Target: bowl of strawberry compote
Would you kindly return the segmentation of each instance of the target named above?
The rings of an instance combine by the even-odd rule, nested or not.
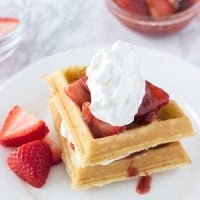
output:
[[[136,31],[144,34],[153,35],[164,35],[174,33],[180,30],[186,26],[193,19],[199,14],[200,10],[200,0],[107,0],[107,5],[112,14],[116,16],[121,22],[130,28]]]

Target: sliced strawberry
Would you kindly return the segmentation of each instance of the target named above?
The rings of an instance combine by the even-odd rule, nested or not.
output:
[[[156,18],[161,18],[159,17],[170,15],[174,13],[176,11],[173,5],[167,0],[147,0],[147,2],[151,15]]]
[[[165,91],[158,87],[147,81],[146,80],[146,84],[145,95],[140,106],[137,114],[135,115],[134,122],[138,123],[142,122],[148,122],[152,120],[156,116],[152,113],[155,113],[163,106],[169,102],[169,96]]]
[[[131,13],[137,14],[142,16],[146,16],[150,15],[146,2],[146,0],[114,0],[114,1],[118,6],[127,11]]]
[[[0,142],[2,145],[9,146],[19,146],[28,142],[41,139],[46,136],[48,132],[48,128],[45,124],[45,122],[28,113],[18,106],[14,106],[12,110],[9,113],[4,123],[1,131],[0,132]]]
[[[33,186],[38,188],[42,186],[45,182],[48,176],[49,171],[51,166],[51,162],[52,156],[51,150],[47,144],[39,140],[36,140],[23,145],[19,147],[10,153],[7,160],[8,166],[20,177],[27,182]]]
[[[81,83],[85,90],[89,92],[90,93],[87,83],[88,78],[89,77],[85,76],[80,79],[81,81]]]
[[[180,2],[180,6],[179,10],[182,11],[190,7],[194,4],[198,2],[200,0],[183,0]]]
[[[180,2],[183,0],[179,1],[181,0],[168,0],[173,6],[176,10],[178,10],[180,5]]]
[[[89,107],[90,103],[89,102],[85,102],[82,107],[82,110],[83,118],[87,125],[89,126],[90,130],[95,138],[99,138],[113,135],[118,134],[124,130],[125,129],[124,125],[123,127],[115,126],[113,126],[94,117],[90,111]]]
[[[13,30],[19,25],[20,21],[18,19],[8,18],[0,18],[0,37],[5,35]]]
[[[86,77],[82,78],[70,84],[64,88],[65,92],[77,105],[81,107],[84,102],[89,101],[90,101],[90,94],[88,88],[87,89],[85,81]]]
[[[82,112],[84,121],[90,126],[92,126],[94,117],[90,111],[89,107],[90,105],[90,103],[89,102],[85,102],[82,106]]]
[[[52,165],[54,165],[58,164],[62,161],[61,158],[62,151],[61,148],[48,137],[46,137],[42,140],[48,144],[52,152]]]

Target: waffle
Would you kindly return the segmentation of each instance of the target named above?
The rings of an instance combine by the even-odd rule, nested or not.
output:
[[[77,189],[87,189],[91,187],[98,186],[102,186],[113,182],[126,180],[136,177],[134,176],[130,177],[129,172],[128,174],[130,168],[138,171],[133,175],[140,176],[149,175],[153,173],[156,173],[171,169],[190,163],[190,160],[179,142],[175,142],[163,145],[149,149],[149,150],[138,153],[123,159],[118,160],[106,165],[86,166],[84,167],[79,163],[75,157],[77,152],[72,150],[69,143],[67,139],[63,137],[60,132],[60,128],[62,120],[61,116],[58,111],[52,100],[49,100],[49,107],[52,114],[55,127],[62,149],[62,158],[65,164],[66,169],[72,180],[72,188]]]
[[[51,91],[53,101],[64,123],[69,129],[72,138],[77,147],[77,150],[81,157],[83,166],[93,166],[105,161],[116,159],[120,157],[124,157],[132,153],[153,147],[162,144],[177,141],[185,137],[194,135],[194,132],[191,123],[188,118],[179,107],[176,102],[171,100],[166,106],[162,107],[158,113],[158,120],[155,121],[147,125],[140,126],[123,132],[117,135],[95,139],[92,135],[88,127],[83,120],[81,111],[79,107],[65,94],[64,89],[65,86],[85,75],[85,71],[86,67],[69,66],[44,77],[45,80],[49,86]]]

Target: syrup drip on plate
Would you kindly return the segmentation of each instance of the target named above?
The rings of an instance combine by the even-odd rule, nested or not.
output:
[[[151,188],[152,177],[148,175],[146,176],[144,176],[140,177],[139,181],[138,181],[136,189],[137,193],[141,194],[145,194],[149,192]]]
[[[152,177],[148,175],[144,176],[143,176],[139,178],[136,188],[137,193],[141,194],[145,194],[149,192],[151,188]],[[139,172],[136,166],[134,166],[134,162],[132,161],[127,171],[128,172],[128,176],[129,178],[133,177],[138,176]],[[133,155],[135,154],[132,154],[133,158],[134,157]]]

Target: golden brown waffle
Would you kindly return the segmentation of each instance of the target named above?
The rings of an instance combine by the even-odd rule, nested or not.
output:
[[[74,81],[85,75],[85,67],[75,67],[67,67],[51,74],[45,77],[45,79],[51,90],[52,97],[55,105],[62,118],[65,125],[69,128],[75,143],[85,166],[92,165],[96,165],[102,161],[111,160],[127,155],[133,152],[139,151],[165,143],[167,143],[179,140],[185,137],[194,135],[194,132],[191,123],[187,117],[175,102],[171,100],[170,102],[159,111],[158,116],[159,120],[153,122],[147,125],[140,126],[131,130],[127,130],[117,135],[96,139],[92,135],[88,127],[83,120],[81,110],[64,92],[64,87]]]
[[[143,176],[149,174],[156,173],[171,169],[190,163],[190,160],[179,142],[175,142],[168,144],[152,148],[148,150],[130,157],[113,162],[108,165],[104,165],[88,166],[82,167],[81,164],[74,159],[74,157],[77,152],[71,149],[67,139],[63,138],[60,132],[60,127],[62,119],[53,102],[54,101],[49,101],[49,105],[53,118],[58,137],[63,151],[62,158],[65,164],[67,170],[72,180],[72,188],[77,189],[85,189],[96,186],[103,186],[103,185],[118,181],[127,180],[134,177],[128,177],[128,169],[133,168],[131,169],[137,170],[137,176]]]

